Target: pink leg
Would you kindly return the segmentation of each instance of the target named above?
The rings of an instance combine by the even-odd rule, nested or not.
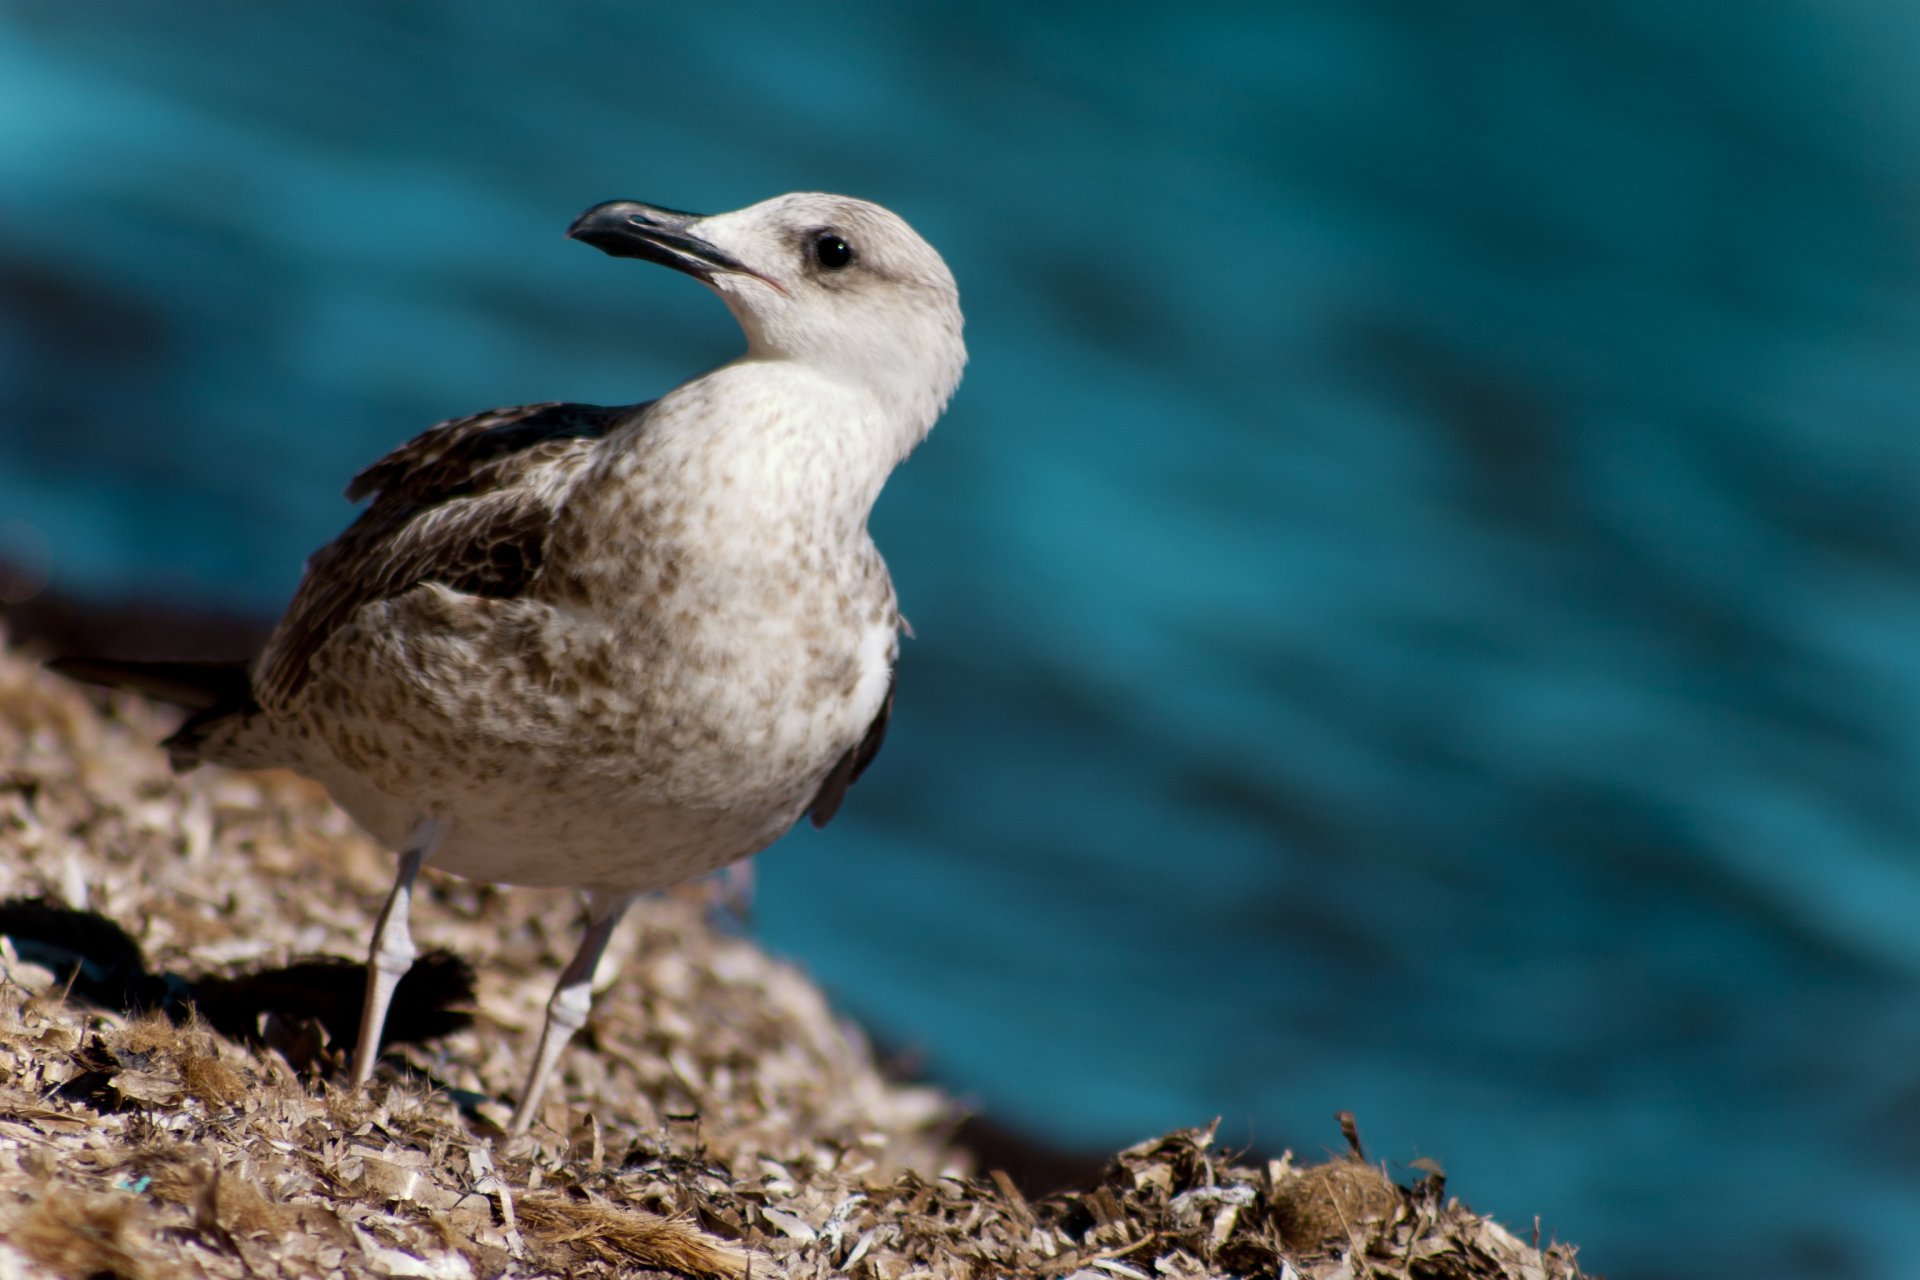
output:
[[[535,1056],[521,1099],[510,1122],[509,1133],[525,1132],[538,1108],[550,1076],[563,1050],[591,1011],[593,974],[616,926],[638,895],[589,893],[589,926],[577,952],[562,973],[547,1006],[547,1014]]]
[[[353,1065],[352,1083],[358,1089],[370,1079],[378,1054],[387,1014],[397,985],[413,963],[417,953],[410,934],[409,917],[412,887],[418,872],[446,835],[447,823],[428,818],[419,824],[401,857],[396,882],[378,920],[368,959],[368,980]]]

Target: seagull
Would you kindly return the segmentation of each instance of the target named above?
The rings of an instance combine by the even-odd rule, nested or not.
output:
[[[541,1037],[508,1132],[523,1132],[535,1116],[558,1058],[591,1009],[591,979],[616,925],[637,897],[760,852],[806,816],[823,827],[880,748],[891,712],[901,619],[889,573],[868,531],[868,516],[889,474],[925,437],[957,388],[966,359],[957,287],[942,257],[892,211],[848,196],[798,192],[711,217],[625,200],[588,208],[566,234],[616,257],[644,259],[692,276],[720,296],[746,334],[745,354],[644,404],[610,407],[553,402],[493,410],[436,425],[357,474],[345,494],[368,505],[344,533],[309,558],[301,585],[263,651],[250,665],[63,659],[52,665],[77,679],[135,688],[193,712],[164,744],[174,767],[288,768],[315,780],[370,834],[398,852],[398,874],[374,929],[352,1083],[370,1080],[394,989],[417,955],[408,924],[414,881],[424,865],[490,883],[583,888],[588,927],[548,1001]]]

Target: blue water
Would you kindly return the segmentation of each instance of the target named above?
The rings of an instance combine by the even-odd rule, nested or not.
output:
[[[825,836],[797,836],[761,862],[761,929],[858,1012],[990,1110],[1068,1142],[1108,1146],[1222,1114],[1229,1141],[1317,1151],[1351,1107],[1378,1155],[1437,1157],[1473,1204],[1584,1244],[1589,1265],[1619,1275],[1920,1276],[1906,1239],[1920,1219],[1920,68],[1920,9],[1900,3],[1414,5],[1360,0],[1245,6],[664,7],[616,0],[273,6],[15,0],[0,10],[0,555],[43,564],[53,587],[102,597],[157,594],[269,612],[291,591],[301,558],[349,517],[336,493],[353,469],[435,419],[504,402],[644,399],[738,349],[725,312],[689,281],[563,241],[572,214],[612,196],[718,210],[798,187],[860,193],[897,207],[945,253],[962,284],[974,364],[953,410],[886,493],[874,522],[914,625],[887,754]]]

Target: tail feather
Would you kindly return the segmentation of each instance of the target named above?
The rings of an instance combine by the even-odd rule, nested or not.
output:
[[[186,708],[192,712],[176,732],[162,742],[175,772],[184,772],[201,764],[203,748],[211,736],[232,732],[248,716],[260,709],[253,695],[248,663],[236,662],[147,661],[87,658],[61,658],[50,661],[47,667],[73,680],[124,689]]]
[[[253,703],[249,665],[243,662],[144,661],[63,656],[46,663],[49,668],[75,681],[125,689],[198,712],[224,706],[235,711]]]

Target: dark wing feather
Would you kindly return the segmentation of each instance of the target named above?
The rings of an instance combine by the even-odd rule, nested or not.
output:
[[[648,407],[546,403],[491,411],[436,425],[359,473],[346,490],[349,500],[373,499],[371,504],[345,532],[310,558],[300,587],[262,657],[254,679],[255,693],[264,704],[285,705],[308,681],[312,657],[359,608],[430,582],[469,594],[506,599],[521,594],[541,569],[561,486],[528,484],[542,468],[565,461]]]
[[[540,446],[573,440],[602,438],[611,427],[647,409],[648,404],[606,407],[548,401],[533,405],[496,409],[438,424],[393,450],[355,476],[344,493],[348,500],[357,502],[377,495],[384,501],[404,501],[415,507],[470,492],[506,461],[511,471],[517,455],[521,459]]]
[[[816,829],[824,827],[835,816],[845,797],[847,791],[873,761],[882,746],[894,705],[894,678],[890,672],[888,691],[882,707],[861,741],[842,755],[821,785],[811,806],[811,823]]]

